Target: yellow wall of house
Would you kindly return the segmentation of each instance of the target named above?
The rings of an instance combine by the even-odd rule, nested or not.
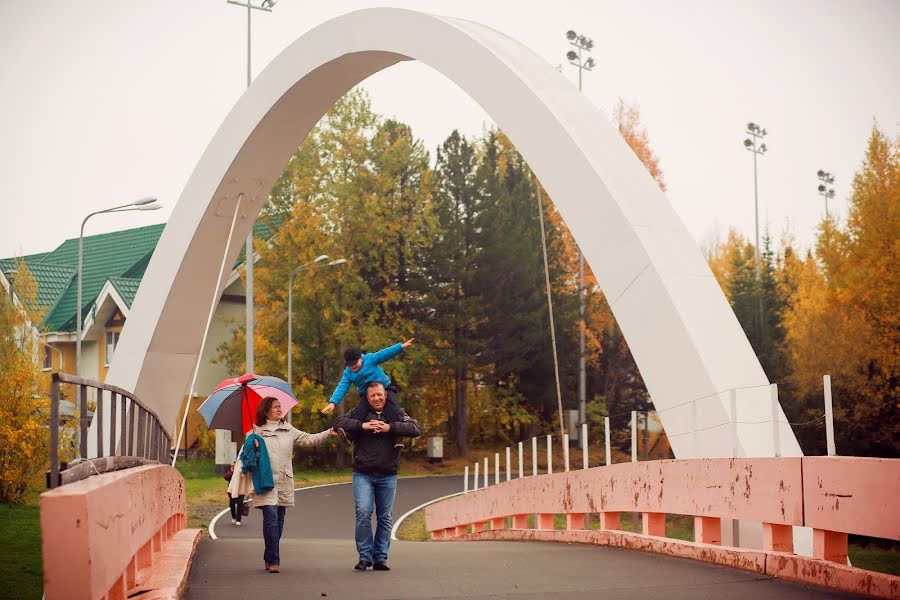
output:
[[[192,448],[198,445],[200,434],[208,431],[205,421],[197,410],[201,404],[205,401],[206,397],[198,397],[191,400],[185,433],[186,443],[184,437],[179,446],[182,450],[187,442],[187,448]],[[187,395],[181,401],[181,409],[178,416],[177,427],[180,428],[183,417],[185,403]],[[172,442],[173,446],[177,440],[177,430]]]

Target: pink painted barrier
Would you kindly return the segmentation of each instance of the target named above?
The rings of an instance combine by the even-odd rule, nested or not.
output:
[[[512,480],[426,507],[426,526],[434,539],[529,539],[595,543],[692,558],[879,597],[900,597],[900,578],[847,566],[847,533],[900,540],[900,511],[894,506],[900,495],[900,460],[842,457],[813,457],[805,458],[694,459],[628,463]],[[763,550],[721,547],[721,522],[722,518],[762,522]],[[665,538],[665,513],[694,515],[695,542],[687,542]],[[810,558],[793,555],[793,526],[813,527],[815,556]],[[643,513],[643,535],[618,531],[620,512]],[[586,530],[585,514],[600,514],[601,531]],[[567,531],[553,530],[554,514],[566,514]],[[527,529],[527,515],[535,515],[535,529]],[[512,529],[505,529],[506,517],[512,517]]]
[[[141,584],[149,580],[161,581],[166,579],[153,569],[163,561],[174,570],[177,563],[189,563],[199,535],[199,530],[186,530],[184,481],[178,471],[166,465],[149,465],[95,476],[42,493],[40,503],[45,598],[50,599],[125,599],[129,592],[143,589]],[[173,597],[179,594],[179,583],[161,584],[172,589],[168,595]]]

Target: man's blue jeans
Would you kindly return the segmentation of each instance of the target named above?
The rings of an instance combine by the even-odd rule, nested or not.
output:
[[[280,565],[279,544],[284,525],[285,513],[286,508],[282,506],[276,506],[271,505],[260,507],[263,518],[263,534],[265,545],[264,558],[264,562],[270,565]]]
[[[374,476],[353,472],[353,486],[356,516],[355,540],[360,560],[365,560],[375,563],[387,561],[388,556],[392,523],[392,510],[396,490],[397,476]],[[373,542],[371,519],[374,507],[376,513],[377,523]]]

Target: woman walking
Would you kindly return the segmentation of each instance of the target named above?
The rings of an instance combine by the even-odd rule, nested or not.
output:
[[[284,525],[286,507],[294,507],[294,485],[292,463],[292,455],[294,446],[312,447],[325,443],[329,437],[337,435],[335,431],[331,429],[315,434],[300,431],[284,420],[279,400],[271,397],[265,397],[258,406],[253,432],[262,438],[267,451],[274,484],[273,489],[255,496],[254,505],[262,511],[263,531],[265,546],[264,559],[266,570],[271,573],[280,573],[279,544]]]

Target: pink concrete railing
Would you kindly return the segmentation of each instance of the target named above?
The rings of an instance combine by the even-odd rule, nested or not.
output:
[[[844,457],[799,457],[795,458],[697,459],[626,463],[516,479],[468,493],[426,508],[426,526],[434,539],[521,539],[597,543],[683,556],[880,597],[900,597],[900,578],[847,566],[847,537],[849,533],[896,540],[900,539],[900,460]],[[722,518],[762,523],[762,550],[722,547]],[[694,543],[665,538],[666,513],[694,516]],[[807,526],[813,529],[813,559],[794,554],[793,526]],[[642,534],[620,531],[620,512],[642,512]],[[585,529],[589,513],[600,515],[600,530]],[[554,531],[555,514],[566,515],[567,531]],[[534,528],[528,529],[528,515],[535,515]],[[512,527],[505,527],[509,517]]]
[[[125,599],[130,594],[148,589],[146,582],[154,576],[154,568],[161,565],[168,571],[186,571],[200,534],[199,530],[186,530],[186,506],[184,480],[178,471],[166,465],[148,465],[98,475],[42,493],[40,500],[44,581],[44,591],[46,599]],[[175,589],[169,596],[176,596],[181,592]]]

